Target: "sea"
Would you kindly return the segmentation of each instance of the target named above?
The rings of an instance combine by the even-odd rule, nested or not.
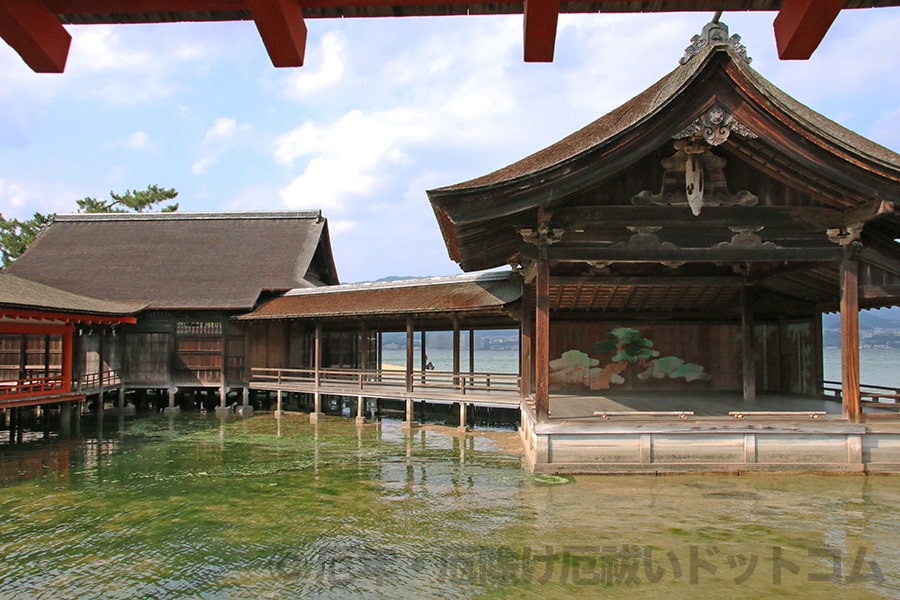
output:
[[[24,444],[9,444],[0,430],[0,598],[7,599],[363,599],[665,599],[730,598],[900,599],[900,477],[791,475],[563,476],[530,474],[524,467],[517,432],[480,425],[468,433],[432,424],[410,433],[394,417],[357,425],[354,419],[328,415],[313,425],[304,413],[258,413],[251,417],[186,411],[179,415],[85,414],[68,435],[52,422],[29,433]],[[863,352],[863,381],[896,386],[898,351]],[[519,355],[514,351],[478,351],[474,370],[515,372]],[[452,354],[433,350],[427,358],[439,369],[452,369]],[[825,357],[826,378],[839,372],[839,354],[828,350]],[[403,364],[405,353],[384,356]]]

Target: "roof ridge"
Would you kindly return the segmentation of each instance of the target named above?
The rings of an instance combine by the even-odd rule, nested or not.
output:
[[[333,285],[320,286],[309,288],[295,288],[287,292],[284,296],[296,296],[326,293],[336,293],[377,289],[416,287],[427,285],[446,285],[469,282],[486,281],[501,281],[509,278],[516,272],[511,270],[491,271],[443,276],[424,277],[387,281],[378,281]]]
[[[141,221],[154,220],[163,221],[214,220],[308,219],[323,219],[322,210],[307,210],[303,211],[236,211],[214,212],[175,212],[153,213],[83,213],[57,214],[53,216],[53,221],[71,222],[84,221]]]

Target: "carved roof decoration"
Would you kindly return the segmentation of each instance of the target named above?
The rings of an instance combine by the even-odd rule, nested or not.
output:
[[[747,54],[747,49],[741,42],[741,35],[734,34],[729,37],[729,30],[726,24],[714,19],[713,21],[705,25],[700,34],[696,34],[691,39],[691,43],[685,50],[685,54],[679,61],[680,64],[684,65],[705,48],[711,44],[727,43],[734,50],[735,54],[741,58],[749,65],[753,60]]]

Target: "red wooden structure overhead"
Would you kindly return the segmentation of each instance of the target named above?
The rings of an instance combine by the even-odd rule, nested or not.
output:
[[[463,0],[0,0],[0,35],[35,72],[64,72],[71,37],[64,24],[107,24],[253,20],[275,67],[294,67],[303,65],[307,35],[306,18],[524,14],[524,60],[530,62],[549,62],[553,59],[559,13],[714,11],[778,11],[774,24],[777,48],[781,59],[807,59],[822,40],[831,24],[842,9],[900,6],[900,0],[755,0],[751,3],[741,0],[662,0],[652,3],[621,0],[598,0],[589,3],[565,0],[498,0],[488,3]]]

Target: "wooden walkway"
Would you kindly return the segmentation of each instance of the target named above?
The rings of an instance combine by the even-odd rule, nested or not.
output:
[[[398,400],[411,400],[438,403],[461,403],[489,407],[518,408],[521,400],[518,375],[480,372],[476,373],[456,373],[436,370],[416,371],[410,376],[403,370],[320,369],[317,373],[314,369],[290,369],[252,368],[249,389],[259,390],[308,393],[332,396],[359,397]]]

